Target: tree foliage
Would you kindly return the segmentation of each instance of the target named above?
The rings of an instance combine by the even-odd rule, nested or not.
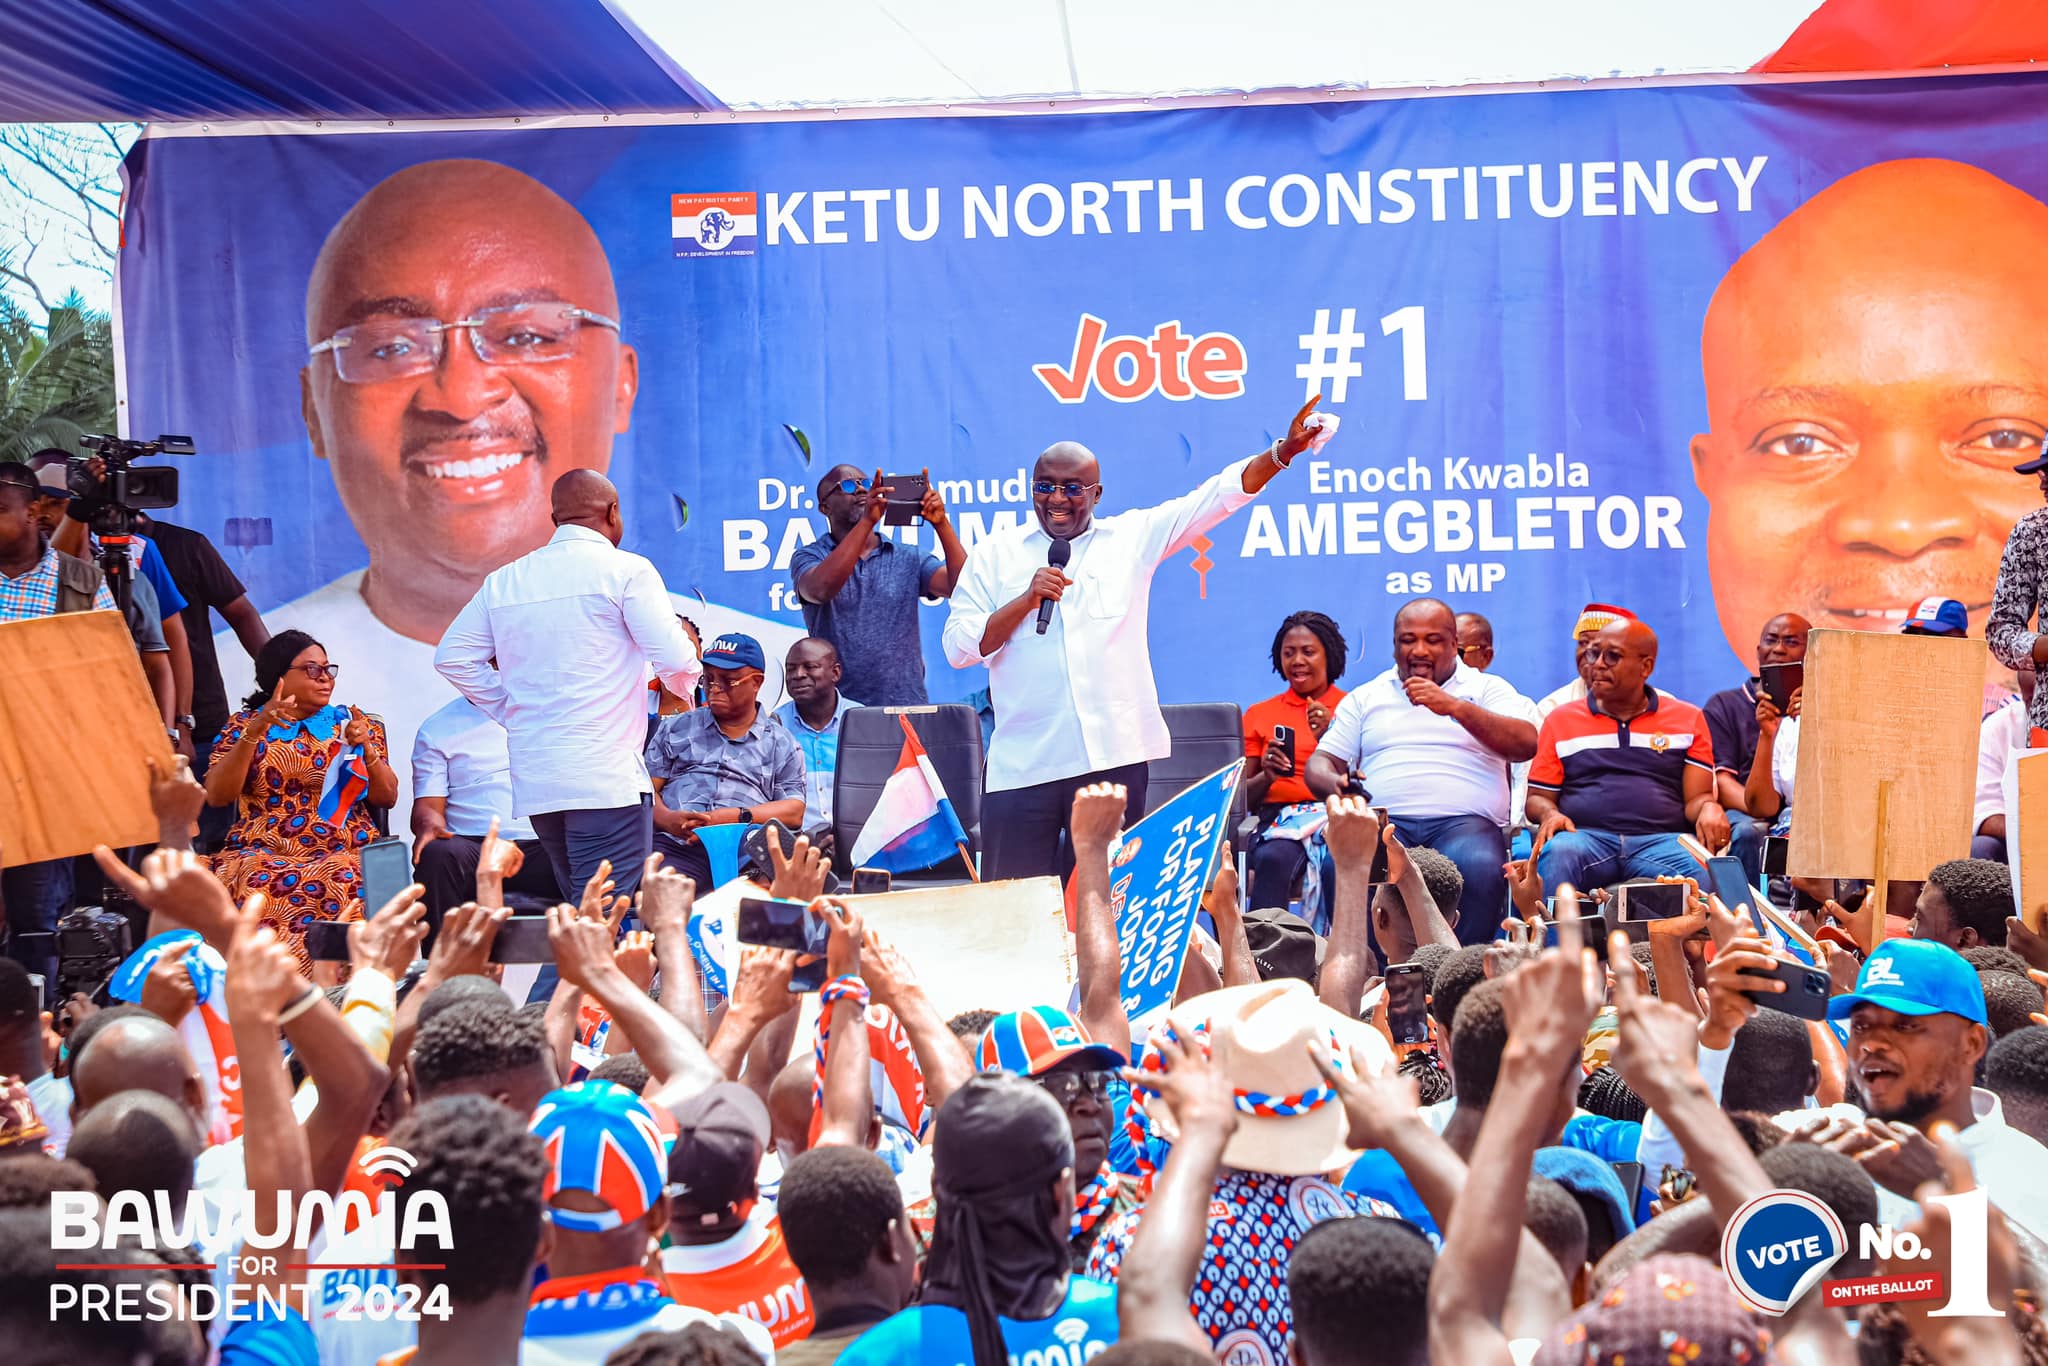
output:
[[[39,322],[20,306],[0,295],[0,461],[22,461],[45,447],[61,447],[75,454],[80,434],[116,430],[116,414],[111,321],[107,315],[86,308],[75,292]]]

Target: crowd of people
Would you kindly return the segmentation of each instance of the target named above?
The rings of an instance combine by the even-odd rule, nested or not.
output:
[[[2005,761],[2036,740],[2031,586],[2002,584],[1991,639],[2025,695],[1985,686],[1973,849],[1861,915],[1870,887],[1766,874],[1766,840],[1791,829],[1802,690],[1776,701],[1765,673],[1804,660],[1809,623],[1787,611],[1759,624],[1758,673],[1695,705],[1656,687],[1657,631],[1624,606],[1589,603],[1573,630],[1573,676],[1535,702],[1500,673],[1491,622],[1428,597],[1393,612],[1390,667],[1346,690],[1354,646],[1325,612],[1287,614],[1270,645],[1282,692],[1243,708],[1245,827],[1216,860],[1170,1010],[1135,1020],[1122,991],[1113,844],[1150,806],[1150,765],[1170,750],[1145,637],[1151,574],[1336,431],[1311,402],[1275,443],[1161,506],[1096,518],[1103,471],[1084,446],[1057,443],[1032,470],[1033,520],[963,547],[934,488],[916,506],[942,551],[922,558],[877,531],[893,491],[846,465],[817,486],[828,533],[791,565],[808,631],[781,662],[787,702],[760,704],[771,661],[757,639],[680,619],[652,563],[627,551],[618,492],[596,469],[572,468],[551,486],[552,538],[488,575],[439,640],[434,665],[459,694],[407,737],[349,701],[341,661],[302,629],[267,629],[204,536],[159,523],[137,540],[130,625],[176,756],[144,765],[161,837],[154,848],[96,851],[88,867],[148,915],[144,941],[101,994],[53,1002],[56,916],[79,897],[70,860],[8,868],[0,1011],[0,1324],[28,1363],[933,1363],[1281,1363],[2048,1361],[2038,1297],[2048,1286],[2048,938],[2019,918],[2006,851]],[[918,602],[946,598],[945,656],[990,674],[980,874],[1068,880],[1075,980],[1071,1000],[1018,1002],[989,981],[987,1008],[943,1018],[920,980],[920,944],[889,942],[832,892],[837,734],[853,707],[925,705]],[[1991,1320],[1944,1318],[1922,1300],[1758,1314],[1720,1268],[1722,1228],[1753,1197],[1784,1187],[1811,1193],[1850,1231],[1885,1222],[1947,1255],[1956,1192],[1986,1192]],[[73,554],[91,514],[53,464],[0,466],[0,621],[113,607],[98,568]],[[767,831],[743,872],[826,927],[822,989],[797,991],[798,954],[750,945],[711,983],[690,912],[720,874],[710,828]],[[366,907],[362,851],[385,836],[409,745],[413,887]],[[350,1194],[445,1205],[445,1245],[417,1256],[331,1201]],[[1619,884],[1677,889],[1641,941],[1588,942],[1580,921]],[[123,1196],[209,1211],[189,1249],[110,1230]],[[521,1006],[492,951],[516,912],[544,920],[549,956]],[[231,710],[211,655],[213,611],[251,651],[256,690]],[[181,1305],[159,1318],[53,1314],[62,1285]],[[1733,852],[1771,917],[1701,894],[1701,852]],[[50,1210],[66,1196],[107,1212],[101,1248],[58,1252]],[[1774,1008],[1799,960],[1829,979],[1825,1021]],[[1962,604],[1929,598],[1899,625],[1913,634],[1967,635]],[[286,1257],[257,1258],[311,1196],[328,1198]],[[346,925],[346,963],[315,957],[312,924]],[[1424,1018],[1397,1022],[1393,982],[1420,979]],[[204,1288],[247,1293],[249,1313],[197,1313]],[[363,1315],[373,1291],[418,1313]],[[1875,1271],[1852,1243],[1835,1275]]]

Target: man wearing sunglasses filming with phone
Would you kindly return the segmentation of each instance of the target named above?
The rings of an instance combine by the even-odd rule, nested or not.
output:
[[[1144,814],[1148,763],[1171,751],[1148,655],[1149,592],[1157,568],[1244,505],[1303,451],[1321,449],[1337,429],[1336,416],[1315,412],[1312,398],[1272,448],[1235,463],[1188,494],[1154,506],[1095,520],[1104,487],[1096,455],[1077,442],[1056,442],[1037,459],[1032,474],[1033,522],[991,533],[972,549],[955,591],[943,638],[948,659],[957,668],[987,665],[995,722],[984,781],[984,879],[1008,879],[1066,872],[1074,860],[1060,845],[1076,792],[1094,782],[1122,784],[1128,793],[1127,822]]]
[[[925,490],[916,512],[935,537],[944,559],[879,534],[878,528],[888,511],[893,491],[878,468],[871,478],[855,466],[842,464],[825,473],[817,488],[817,504],[828,525],[825,536],[795,551],[789,567],[808,632],[834,645],[842,668],[840,692],[858,704],[872,706],[924,705],[927,701],[919,615],[920,598],[949,598],[968,556],[952,525],[943,498],[925,470]]]

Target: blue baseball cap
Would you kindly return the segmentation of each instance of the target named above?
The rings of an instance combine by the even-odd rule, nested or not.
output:
[[[2012,467],[2015,473],[2028,474],[2038,472],[2048,467],[2048,437],[2044,437],[2042,444],[2035,458],[2021,464]]]
[[[1861,967],[1855,993],[1834,998],[1829,1004],[1828,1019],[1846,1020],[1858,1005],[1869,1004],[1901,1014],[1919,1016],[1941,1013],[1953,1014],[1980,1025],[1988,1024],[1984,991],[1975,967],[1958,953],[1939,942],[1908,939],[1885,939]]]
[[[1628,1207],[1626,1191],[1612,1164],[1587,1151],[1559,1146],[1538,1148],[1532,1160],[1532,1174],[1553,1180],[1575,1195],[1590,1197],[1605,1207],[1616,1241],[1635,1231],[1636,1225],[1633,1213]]]
[[[1969,634],[1968,612],[1960,601],[1938,597],[1927,597],[1917,603],[1900,629],[1902,633],[1961,637]]]
[[[765,672],[766,664],[765,654],[759,643],[750,636],[733,633],[720,635],[714,639],[702,655],[703,665],[724,669],[752,668]]]

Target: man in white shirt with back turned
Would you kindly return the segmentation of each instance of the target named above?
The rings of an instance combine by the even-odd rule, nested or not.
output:
[[[1336,416],[1313,412],[1314,399],[1296,415],[1287,435],[1268,450],[1234,464],[1189,494],[1154,507],[1094,520],[1103,489],[1097,457],[1077,442],[1057,442],[1039,457],[1032,472],[1034,523],[992,533],[974,546],[952,595],[942,643],[955,668],[988,665],[995,726],[987,761],[983,807],[984,879],[1066,874],[1074,859],[1060,844],[1076,791],[1096,781],[1123,784],[1128,795],[1127,824],[1145,812],[1147,763],[1171,751],[1148,655],[1149,590],[1156,568],[1246,503],[1302,451],[1323,446],[1337,428]],[[1060,542],[1068,552],[1064,573],[1050,562]],[[1047,625],[1039,626],[1040,603],[1052,606]]]
[[[702,670],[697,654],[680,627],[658,573],[646,558],[618,549],[624,534],[617,491],[607,478],[590,469],[565,473],[551,488],[551,508],[556,530],[547,544],[492,573],[451,624],[435,654],[436,670],[507,732],[514,815],[530,822],[566,895],[576,897],[601,860],[609,859],[619,895],[631,895],[652,848],[651,783],[641,751],[646,735],[646,683],[650,670],[679,695],[689,696]]]
[[[1306,784],[1318,798],[1342,791],[1353,776],[1362,780],[1373,801],[1386,807],[1404,843],[1431,847],[1456,863],[1465,881],[1456,929],[1466,944],[1492,940],[1506,911],[1507,891],[1503,872],[1509,816],[1509,765],[1533,758],[1537,745],[1537,707],[1502,678],[1467,666],[1458,656],[1456,614],[1440,600],[1422,598],[1405,603],[1394,618],[1394,667],[1345,696],[1306,766]]]

